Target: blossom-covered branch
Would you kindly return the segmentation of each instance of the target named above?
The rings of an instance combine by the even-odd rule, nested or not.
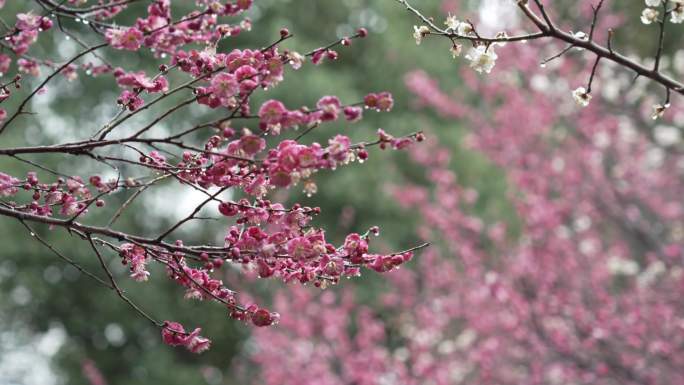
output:
[[[222,50],[223,45],[230,46],[231,38],[251,29],[251,20],[243,16],[253,1],[197,1],[195,5],[172,5],[169,0],[148,1],[144,12],[135,14],[137,0],[112,0],[89,6],[81,2],[38,0],[24,4],[25,11],[15,14],[15,22],[3,31],[0,71],[11,78],[0,85],[0,135],[15,144],[15,135],[34,119],[43,119],[42,111],[29,111],[31,104],[62,79],[85,82],[92,76],[105,76],[120,95],[110,102],[116,111],[104,124],[80,121],[79,137],[40,144],[2,146],[0,157],[32,167],[24,176],[0,171],[0,218],[19,220],[40,244],[114,292],[136,312],[162,329],[163,342],[199,353],[210,347],[210,340],[199,335],[199,327],[188,333],[180,324],[151,316],[123,292],[107,261],[114,256],[129,268],[131,279],[142,282],[151,278],[150,262],[164,266],[168,278],[184,289],[186,298],[215,302],[226,309],[229,316],[261,327],[278,323],[279,315],[249,301],[245,302],[215,274],[227,263],[255,270],[260,277],[325,287],[340,282],[342,277],[358,276],[363,268],[386,273],[411,259],[425,244],[396,253],[378,254],[370,252],[371,238],[379,229],[349,234],[341,245],[333,245],[312,222],[321,209],[296,203],[289,207],[270,199],[271,191],[301,185],[308,195],[316,193],[315,173],[366,160],[372,147],[402,149],[424,138],[421,131],[396,137],[380,129],[366,140],[355,144],[347,135],[335,134],[326,143],[310,142],[307,136],[315,127],[339,120],[351,125],[361,120],[366,111],[391,111],[394,101],[388,92],[370,93],[363,99],[344,104],[335,96],[323,96],[311,107],[288,108],[281,100],[269,99],[257,104],[253,98],[279,85],[288,71],[339,59],[337,49],[369,35],[365,28],[302,54],[283,46],[293,35],[284,27],[274,41],[262,48]],[[115,227],[128,208],[146,192],[161,185],[197,191],[205,197],[189,214],[153,236]],[[66,230],[91,249],[107,279],[99,277],[37,235],[31,223],[48,225],[54,231]],[[31,48],[42,35],[63,34],[77,42],[82,50],[61,63],[31,56]],[[190,222],[210,219],[229,224],[220,244],[186,244],[177,233]],[[51,154],[68,155],[97,172],[83,175],[59,172],[47,163]],[[111,64],[113,57],[141,53],[153,56],[158,68],[153,72]],[[185,115],[182,130],[159,133],[156,128],[190,108],[200,109],[200,115],[220,114],[197,122]],[[133,25],[120,25],[118,15],[138,16]],[[62,19],[78,20],[84,27],[69,26]],[[109,210],[111,202],[123,202]],[[204,213],[213,207],[213,215]]]
[[[493,37],[484,37],[479,34],[475,24],[468,20],[462,21],[450,14],[446,19],[446,28],[439,27],[431,18],[424,15],[406,0],[396,0],[419,19],[423,25],[414,27],[414,37],[418,44],[428,36],[436,36],[449,39],[452,44],[451,51],[454,57],[460,56],[462,49],[461,40],[469,41],[472,45],[466,55],[472,68],[478,72],[490,73],[498,57],[495,52],[496,46],[502,46],[508,43],[525,43],[532,40],[551,39],[567,44],[566,48],[558,54],[541,62],[543,65],[569,52],[574,48],[592,53],[595,57],[593,68],[587,85],[576,88],[573,93],[574,98],[580,106],[587,106],[591,98],[591,85],[599,63],[602,59],[613,62],[624,68],[633,71],[637,77],[647,78],[665,88],[666,97],[664,102],[654,105],[654,116],[660,117],[670,105],[670,93],[684,94],[684,83],[664,73],[660,67],[666,33],[666,23],[681,24],[684,20],[684,0],[646,0],[647,7],[640,18],[644,24],[658,23],[659,31],[656,42],[657,50],[652,67],[642,63],[615,50],[612,41],[615,31],[611,29],[607,34],[606,45],[598,42],[595,34],[598,23],[599,13],[603,5],[603,0],[598,1],[597,5],[593,7],[593,17],[589,33],[566,31],[553,21],[541,0],[534,0],[534,10],[528,0],[516,0],[517,7],[525,17],[538,31],[510,37],[504,30]]]

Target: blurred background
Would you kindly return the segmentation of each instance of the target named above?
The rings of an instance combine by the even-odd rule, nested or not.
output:
[[[227,318],[221,307],[183,300],[175,287],[164,279],[151,279],[142,291],[138,283],[121,280],[131,297],[152,313],[194,325],[199,323],[213,340],[212,349],[200,356],[162,345],[158,330],[130,311],[125,304],[49,253],[17,223],[2,219],[0,227],[0,385],[103,384],[241,384],[260,369],[249,358],[257,349],[249,327]],[[411,35],[416,19],[394,1],[336,0],[259,0],[250,11],[255,30],[230,41],[226,49],[269,45],[284,25],[296,36],[285,47],[306,52],[366,26],[371,36],[341,50],[340,60],[316,68],[292,72],[267,97],[280,99],[288,106],[313,105],[322,95],[337,94],[345,103],[361,100],[366,93],[388,90],[394,94],[395,106],[391,113],[367,113],[363,122],[349,127],[340,121],[313,132],[307,140],[322,142],[338,131],[358,140],[373,138],[378,127],[397,135],[423,129],[450,151],[450,167],[458,176],[459,185],[478,194],[470,213],[489,223],[504,223],[513,239],[519,232],[520,224],[503,170],[483,154],[464,145],[466,134],[475,128],[434,109],[418,108],[424,103],[405,84],[405,76],[419,68],[437,82],[440,88],[477,107],[477,96],[465,89],[460,72],[464,62],[452,60],[444,42],[434,39],[417,46]],[[389,187],[406,183],[429,184],[424,167],[411,161],[406,153],[372,151],[370,161],[317,175],[318,193],[309,198],[296,187],[285,198],[323,209],[315,223],[327,229],[330,241],[340,242],[346,234],[379,225],[382,234],[374,246],[381,250],[399,250],[418,244],[419,214],[398,204]],[[3,147],[19,143],[38,144],[60,138],[76,137],[86,122],[102,122],[113,115],[116,92],[111,77],[105,76],[82,82],[61,80],[30,106],[45,116],[3,137]],[[184,217],[202,197],[185,190],[154,188],[117,226],[145,233],[167,227],[174,219]],[[494,31],[517,27],[520,22],[507,1],[415,1],[426,14],[443,16],[455,9],[479,18],[483,29]],[[89,248],[60,231],[41,230],[41,235],[84,266],[97,266]],[[373,273],[342,284],[355,292],[358,303],[372,307],[389,284]],[[77,44],[57,33],[41,37],[35,56],[67,58],[79,50]],[[286,286],[276,281],[255,282],[237,272],[228,272],[230,282],[269,302],[273,292]],[[641,26],[624,30],[616,37],[616,46],[629,41],[636,55],[648,56],[650,44]],[[197,223],[186,228],[182,238],[196,241],[221,239],[222,226],[210,223]],[[77,158],[42,158],[59,170],[87,175],[96,171],[78,163]],[[127,67],[154,69],[158,62],[142,54],[133,59],[128,56]],[[0,169],[19,176],[28,170],[21,164],[0,158]],[[9,0],[0,13],[8,21],[22,2]],[[640,4],[619,4],[622,14],[638,15],[644,7]],[[571,5],[559,15],[570,20],[583,20]],[[681,48],[682,38],[668,41],[669,52]],[[185,122],[175,121],[154,129],[173,130]],[[105,56],[115,64],[123,64],[113,51]],[[202,111],[198,105],[191,110],[188,121]],[[77,31],[86,27],[69,21],[68,27]],[[115,264],[111,267],[124,276],[125,267]],[[159,278],[163,271],[158,268],[151,275]],[[491,77],[505,76],[495,70]],[[135,67],[129,60],[139,60]]]

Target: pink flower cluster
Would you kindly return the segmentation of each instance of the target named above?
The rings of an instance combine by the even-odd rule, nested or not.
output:
[[[116,79],[118,85],[122,87],[129,87],[135,89],[142,89],[150,93],[156,93],[168,91],[168,81],[165,76],[158,75],[151,79],[143,71],[135,72],[127,72],[121,68],[117,68],[113,71],[113,75]]]
[[[31,46],[37,41],[39,33],[46,31],[52,28],[52,22],[49,18],[30,13],[20,13],[16,15],[16,20],[14,29],[4,35],[4,42],[10,49],[13,55],[17,57],[17,66],[19,71],[34,76],[40,75],[40,69],[38,63],[34,60],[24,57]],[[9,55],[0,52],[0,75],[8,73],[13,60]],[[0,109],[0,114],[4,113],[4,110]],[[2,116],[0,116],[0,123],[2,120]]]
[[[234,50],[227,54],[208,55],[204,52],[191,51],[187,53],[182,51],[177,53],[175,60],[183,71],[191,73],[196,76],[205,71],[212,71],[226,67],[225,71],[217,74],[212,77],[209,88],[198,88],[198,94],[206,96],[200,97],[200,102],[214,108],[221,106],[233,108],[237,103],[239,98],[249,97],[254,90],[259,87],[264,88],[274,87],[283,79],[284,63],[276,48],[267,51],[243,50]]]
[[[420,133],[417,134],[413,137],[404,137],[396,138],[386,132],[382,129],[378,129],[379,145],[381,149],[385,149],[389,146],[394,149],[400,150],[405,149],[409,146],[416,141],[420,142],[424,140],[424,134]]]
[[[115,29],[111,29],[107,30],[106,35],[107,42],[114,48],[119,49],[123,49],[132,51],[136,51],[142,46],[143,34],[140,30],[134,27],[127,27],[129,28]]]
[[[130,90],[124,90],[121,94],[117,100],[117,104],[118,104],[131,111],[135,111],[139,109],[144,106],[144,100],[138,95],[140,94]]]
[[[116,79],[118,85],[125,88],[117,100],[117,103],[131,111],[136,111],[144,105],[144,100],[140,95],[143,90],[150,94],[164,92],[168,91],[168,81],[165,76],[160,74],[151,79],[143,71],[135,72],[127,72],[121,68],[117,68],[113,71],[113,75]]]
[[[250,8],[252,4],[252,0],[242,0],[223,4],[213,1],[202,1],[197,3],[205,9],[201,11],[195,11],[182,17],[174,22],[172,18],[170,0],[156,0],[147,7],[147,18],[138,18],[134,26],[120,29],[111,29],[107,31],[107,38],[114,48],[132,50],[136,50],[142,46],[153,49],[156,54],[167,53],[173,54],[181,46],[193,43],[200,43],[209,44],[223,37],[236,36],[243,30],[251,28],[251,22],[247,18],[237,25],[222,24],[218,23],[218,16],[235,16]]]
[[[309,179],[311,174],[321,169],[334,169],[355,159],[365,160],[368,156],[364,143],[352,144],[348,136],[337,135],[329,140],[327,147],[317,143],[304,145],[292,140],[284,140],[275,147],[269,150],[264,158],[258,160],[257,155],[266,150],[266,140],[248,130],[243,130],[241,138],[229,141],[223,146],[226,141],[236,135],[235,130],[227,127],[223,130],[224,138],[215,134],[204,146],[208,153],[195,156],[186,152],[183,161],[174,166],[184,170],[180,173],[184,179],[198,183],[204,187],[215,186],[242,186],[247,193],[258,196],[263,195],[270,187],[288,187],[304,179]],[[358,108],[354,105],[343,108],[336,97],[323,97],[318,104],[318,109],[309,112],[305,108],[295,111],[288,111],[281,102],[274,100],[267,101],[259,108],[260,126],[265,129],[282,128],[284,123],[287,127],[297,124],[317,122],[337,118],[338,112]],[[380,147],[385,149],[388,145],[395,149],[403,149],[413,142],[422,140],[422,134],[407,137],[395,138],[379,129],[378,134]],[[361,111],[353,113],[354,118],[359,118]]]
[[[188,334],[180,323],[168,321],[165,321],[161,333],[163,342],[171,346],[183,346],[190,351],[194,353],[200,353],[209,349],[211,344],[210,340],[199,335],[201,328],[197,328]]]
[[[150,274],[146,269],[147,258],[145,249],[135,244],[125,243],[120,246],[120,254],[122,257],[122,263],[129,266],[131,274],[130,277],[139,282],[143,281],[147,281]]]
[[[225,202],[218,207],[223,215],[237,216],[237,223],[252,224],[241,231],[236,225],[231,228],[225,239],[225,247],[230,250],[230,257],[233,261],[245,264],[256,264],[259,276],[263,278],[280,277],[286,282],[295,281],[302,283],[312,282],[317,286],[325,286],[338,283],[341,277],[358,275],[361,267],[366,266],[379,272],[386,272],[409,260],[413,254],[409,252],[392,255],[380,255],[368,254],[368,235],[349,234],[342,247],[336,247],[326,241],[323,230],[312,228],[309,223],[313,215],[321,210],[296,206],[289,210],[283,209],[281,204],[272,204],[268,201],[261,201],[254,207],[245,200],[236,203]],[[259,224],[269,225],[270,232],[265,231]]]
[[[0,194],[5,197],[12,196],[18,193],[19,189],[17,188],[22,185],[19,179],[15,178],[10,175],[0,172]]]
[[[169,276],[180,285],[186,288],[185,298],[189,299],[204,300],[216,298],[226,302],[231,308],[235,303],[233,296],[234,292],[224,287],[222,280],[212,278],[209,274],[211,270],[220,268],[223,264],[223,259],[214,259],[211,263],[207,255],[203,259],[206,264],[206,268],[192,268],[187,265],[185,259],[178,255],[174,255],[169,257],[167,265],[167,272]]]
[[[30,203],[18,207],[24,211],[33,214],[44,216],[52,216],[56,207],[60,215],[67,216],[86,214],[92,203],[99,207],[103,206],[104,202],[94,197],[89,188],[85,185],[80,177],[59,178],[56,182],[50,184],[41,183],[36,172],[28,172],[25,179],[21,180],[10,175],[0,172],[0,195],[8,197],[17,195],[21,191],[32,192]],[[116,188],[116,183],[101,184],[102,191],[107,191]]]
[[[16,20],[13,33],[6,36],[5,40],[16,55],[22,55],[26,53],[31,45],[37,41],[38,35],[41,32],[51,29],[53,24],[49,18],[35,14],[28,12],[30,13],[21,13],[16,15]]]
[[[378,111],[389,111],[393,108],[394,102],[392,95],[388,92],[382,92],[380,93],[372,93],[367,95],[364,99],[364,103],[367,108],[374,109]]]
[[[312,64],[318,65],[322,63],[325,58],[331,61],[337,60],[339,55],[336,50],[320,48],[315,51],[312,56]]]

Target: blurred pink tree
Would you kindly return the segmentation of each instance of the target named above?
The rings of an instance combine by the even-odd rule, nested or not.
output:
[[[315,302],[312,293],[298,290],[280,294],[275,309],[295,309],[305,317],[285,317],[279,328],[257,331],[254,359],[262,368],[261,383],[334,384],[664,384],[684,383],[684,268],[684,208],[682,203],[684,160],[677,128],[664,125],[653,127],[652,118],[682,117],[684,110],[674,104],[666,117],[652,115],[653,98],[641,90],[635,99],[631,78],[617,65],[585,69],[583,58],[569,54],[540,70],[538,61],[554,48],[546,44],[509,44],[498,48],[497,68],[481,80],[469,67],[459,72],[465,85],[451,93],[422,70],[406,75],[406,84],[415,95],[419,107],[433,109],[445,118],[460,121],[470,129],[463,142],[466,149],[478,151],[505,172],[510,189],[508,194],[521,224],[515,233],[503,222],[476,215],[477,191],[460,184],[450,161],[452,151],[431,140],[410,150],[413,161],[424,169],[428,186],[407,183],[393,189],[393,196],[407,209],[421,214],[422,224],[417,234],[434,245],[417,260],[414,268],[389,273],[390,284],[381,295],[383,306],[377,309],[359,306],[352,292],[325,293]],[[571,86],[599,74],[595,88],[602,97],[575,100],[585,107],[579,110],[570,96]],[[620,19],[608,14],[609,24]],[[418,28],[416,38],[427,37]],[[628,103],[637,108],[619,108]]]

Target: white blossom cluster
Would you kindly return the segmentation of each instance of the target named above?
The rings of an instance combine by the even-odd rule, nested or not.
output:
[[[664,17],[670,16],[670,22],[676,24],[680,24],[684,22],[684,0],[645,0],[646,8],[642,11],[641,18],[642,23],[648,25],[662,22],[659,18],[661,12],[658,8],[662,7],[664,12]],[[591,96],[584,87],[579,87],[572,92],[573,98],[578,105],[584,107],[588,106],[591,99]],[[666,111],[671,105],[667,102],[666,103],[653,105],[651,117],[656,120],[663,116]],[[575,37],[582,38],[575,33]]]
[[[455,34],[459,38],[464,38],[473,41],[473,47],[467,51],[465,58],[470,61],[470,67],[479,73],[490,73],[494,67],[498,56],[494,51],[494,46],[497,45],[501,46],[505,45],[505,41],[492,43],[490,39],[488,45],[483,41],[479,41],[478,37],[473,25],[469,22],[458,20],[454,15],[449,15],[444,23],[447,27],[445,32]],[[425,37],[431,33],[430,27],[424,25],[422,26],[414,26],[414,31],[413,36],[418,46]],[[454,43],[450,49],[450,52],[453,58],[461,56],[464,47],[460,44]],[[505,39],[508,35],[504,32],[500,32],[496,35],[496,39]]]
[[[413,38],[419,46],[424,38],[434,32],[438,34],[448,34],[454,42],[449,51],[454,59],[460,57],[463,52],[463,46],[455,41],[460,39],[472,41],[473,46],[466,52],[465,57],[470,63],[470,67],[479,73],[490,73],[494,67],[498,56],[494,50],[495,46],[505,46],[508,35],[504,32],[499,32],[494,39],[487,39],[481,38],[470,21],[461,21],[456,16],[449,14],[444,22],[446,29],[442,30],[432,25],[414,26]],[[671,23],[678,24],[684,23],[684,0],[644,0],[646,5],[641,15],[641,20],[644,24],[663,23],[668,16]],[[572,97],[578,106],[587,107],[590,103],[592,96],[588,88],[581,86],[572,91]],[[655,120],[663,116],[670,106],[669,99],[665,103],[653,105],[651,117]],[[577,32],[572,35],[579,40],[588,40],[589,36],[583,32]],[[659,18],[663,11],[663,20]]]
[[[590,101],[592,97],[585,87],[578,87],[577,89],[573,90],[572,94],[573,98],[578,105],[584,107],[588,106]]]
[[[642,11],[641,18],[642,23],[649,25],[655,22],[658,22],[658,18],[661,12],[657,8],[661,6],[665,6],[665,16],[670,15],[670,22],[672,23],[679,24],[684,22],[684,0],[645,0],[646,8]],[[672,9],[667,9],[668,3],[673,5]]]
[[[645,0],[646,8],[642,11],[641,18],[642,23],[648,25],[659,22],[660,11],[656,9],[662,6],[665,12],[664,18],[669,14],[671,23],[680,24],[684,22],[684,0]],[[668,102],[663,104],[655,104],[653,107],[651,116],[653,120],[656,120],[663,116],[666,110],[671,106]],[[668,8],[671,3],[672,7],[668,9]]]

